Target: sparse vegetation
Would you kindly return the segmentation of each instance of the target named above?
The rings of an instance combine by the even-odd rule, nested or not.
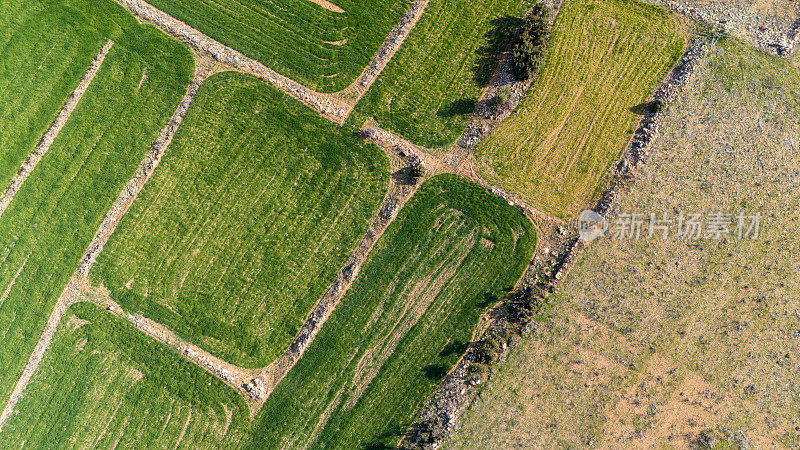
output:
[[[492,97],[490,104],[491,107],[494,111],[499,112],[504,109],[508,108],[508,104],[511,98],[511,87],[508,85],[503,85],[497,92],[494,97]]]
[[[638,179],[622,197],[615,212],[669,214],[678,211],[703,213],[705,227],[713,211],[764,215],[758,239],[685,239],[676,237],[675,223],[668,238],[615,239],[601,238],[584,251],[558,291],[553,311],[511,355],[499,376],[491,382],[468,416],[452,445],[456,447],[515,446],[544,446],[556,441],[565,446],[649,447],[698,445],[704,448],[798,447],[796,403],[800,381],[796,370],[800,325],[797,314],[800,274],[796,237],[786,231],[799,227],[800,193],[794,187],[800,166],[800,120],[797,113],[800,75],[787,61],[765,55],[731,39],[713,46],[708,62],[699,68],[685,92],[671,104]],[[781,89],[763,86],[763,79],[772,79]]]

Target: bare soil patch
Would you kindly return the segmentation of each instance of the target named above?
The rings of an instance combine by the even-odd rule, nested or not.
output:
[[[308,0],[328,10],[338,13],[345,13],[346,11],[340,7],[329,1],[325,0]]]

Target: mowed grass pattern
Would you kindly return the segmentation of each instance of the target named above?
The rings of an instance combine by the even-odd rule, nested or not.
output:
[[[93,281],[109,287],[112,297],[130,312],[141,312],[225,360],[246,367],[265,367],[289,346],[312,307],[334,280],[366,230],[386,191],[388,171],[385,155],[375,146],[364,144],[354,132],[336,127],[296,101],[253,77],[225,72],[210,78],[202,87],[182,127],[157,170],[116,231],[99,260]]]
[[[629,109],[644,102],[681,55],[685,42],[674,19],[661,9],[629,0],[569,0],[563,7],[557,20],[547,58],[540,77],[534,84],[520,108],[494,132],[482,142],[477,151],[479,172],[487,180],[504,186],[520,195],[532,204],[560,217],[566,217],[576,213],[597,195],[610,164],[626,147],[639,117]]]
[[[318,91],[327,92],[339,91],[350,85],[365,68],[410,4],[410,0],[336,0],[332,2],[345,11],[344,13],[331,11],[308,0],[151,0],[149,3],[211,37],[259,61],[279,73]]]
[[[88,303],[81,303],[71,308],[60,326],[53,343],[12,416],[0,435],[0,445],[4,448],[112,448],[116,447],[141,448],[217,448],[221,446],[238,447],[249,438],[249,411],[242,398],[232,389],[170,349],[152,340],[126,322]]]
[[[104,43],[98,32],[74,25],[75,14],[62,8],[49,8],[43,12],[32,10],[30,3],[21,5],[17,3],[11,5],[15,10],[0,5],[0,16],[19,15],[18,22],[3,29],[5,39],[0,41],[0,141],[0,190],[5,190],[27,155],[34,149],[42,135],[50,125],[70,94],[78,84],[89,65]]]
[[[79,105],[51,148],[19,191],[0,220],[0,365],[0,399],[5,402],[33,350],[54,305],[76,268],[105,215],[127,180],[131,177],[184,94],[193,72],[191,56],[187,50],[152,27],[143,27],[112,2],[87,0],[69,3],[87,13],[77,23],[86,28],[77,28],[73,39],[80,41],[79,32],[103,36],[92,51],[100,48],[108,36],[117,42]],[[38,28],[46,32],[51,15],[42,15],[43,24]],[[51,8],[64,8],[62,3],[50,3]],[[139,86],[144,72],[148,74],[148,80]],[[12,150],[23,153],[32,149]]]
[[[394,447],[413,421],[418,410],[443,377],[461,356],[482,312],[501,298],[506,290],[514,286],[530,259],[536,240],[532,225],[522,213],[477,185],[445,174],[427,182],[405,207],[378,243],[354,285],[339,305],[302,358],[272,394],[259,416],[254,441],[259,448],[377,448]]]
[[[431,0],[422,19],[360,104],[353,120],[362,120],[367,116],[374,116],[381,125],[418,144],[429,147],[439,147],[454,142],[465,129],[479,99],[497,64],[500,53],[506,48],[519,20],[535,2],[528,0],[482,0],[467,2],[456,0]]]

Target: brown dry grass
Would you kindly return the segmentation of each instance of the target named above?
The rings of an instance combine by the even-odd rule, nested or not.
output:
[[[797,180],[800,173],[800,76],[789,62],[771,58],[731,41],[713,48],[711,59],[676,103],[670,107],[662,131],[654,143],[652,157],[617,208],[629,212],[742,210],[765,215],[758,240],[684,241],[676,238],[624,241],[602,238],[585,251],[559,291],[557,305],[550,315],[510,357],[467,415],[451,446],[460,447],[492,445],[533,447],[580,446],[615,448],[687,447],[701,431],[710,430],[732,443],[748,441],[759,448],[798,448],[800,424],[796,406],[800,395],[800,374],[796,371],[800,346],[800,259],[796,231],[800,226],[800,191]]]

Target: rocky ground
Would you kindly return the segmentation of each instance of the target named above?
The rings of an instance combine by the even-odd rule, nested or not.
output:
[[[763,50],[782,55],[793,53],[798,42],[800,26],[800,3],[793,0],[645,0],[651,3],[663,6],[724,31],[730,35],[740,38]]]
[[[796,407],[800,393],[800,377],[795,369],[800,342],[800,264],[795,233],[799,223],[800,120],[795,112],[800,104],[800,77],[789,62],[765,55],[733,41],[721,41],[709,48],[710,58],[687,88],[664,112],[662,124],[651,143],[647,163],[632,171],[636,180],[609,209],[612,223],[629,213],[676,217],[681,212],[698,212],[704,217],[700,238],[678,237],[675,226],[668,238],[647,237],[647,219],[640,239],[604,237],[592,243],[581,255],[556,292],[548,318],[535,323],[505,363],[498,366],[448,446],[455,447],[497,446],[510,447],[594,446],[604,447],[709,446],[729,444],[734,447],[798,448],[800,428]],[[757,239],[740,239],[735,232],[737,214],[760,215],[762,219]],[[717,239],[707,217],[719,210],[731,214],[727,232]]]

